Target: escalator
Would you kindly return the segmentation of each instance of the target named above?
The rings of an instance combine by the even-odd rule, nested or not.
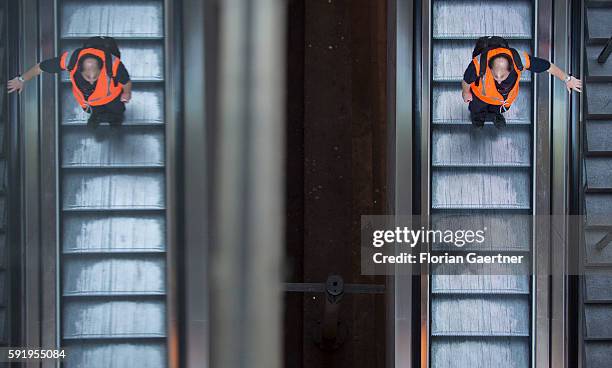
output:
[[[585,274],[582,284],[582,367],[589,368],[609,366],[612,359],[612,246],[609,233],[612,226],[612,65],[612,57],[602,64],[597,62],[598,56],[612,35],[612,1],[586,1],[585,47],[584,58],[586,84],[584,92],[584,106],[586,107],[583,118],[586,128],[583,151],[584,162],[583,205],[585,217],[584,230],[584,254],[582,258]]]
[[[431,9],[431,133],[431,201],[430,212],[433,229],[488,229],[485,243],[461,248],[445,245],[433,245],[433,249],[460,253],[477,250],[481,253],[522,255],[529,260],[531,251],[533,108],[532,77],[530,72],[523,73],[518,98],[506,114],[507,126],[497,130],[490,121],[481,130],[472,127],[467,106],[462,100],[460,83],[476,40],[480,36],[493,35],[502,36],[509,40],[512,47],[533,54],[534,4],[528,0],[506,1],[432,0]],[[494,367],[525,368],[531,365],[531,290],[529,274],[530,261],[503,274],[488,274],[486,269],[463,268],[459,275],[450,274],[441,266],[432,268],[430,286],[430,342],[429,363],[433,368],[487,368]]]
[[[71,350],[66,367],[166,367],[166,244],[164,62],[164,2],[160,0],[140,0],[127,2],[115,0],[90,2],[63,0],[58,2],[58,51],[71,51],[80,46],[87,37],[101,35],[117,38],[124,62],[133,82],[132,100],[127,106],[124,125],[118,130],[103,122],[94,132],[86,127],[87,116],[73,99],[67,74],[62,75],[58,89],[60,166],[59,171],[60,199],[61,345]]]

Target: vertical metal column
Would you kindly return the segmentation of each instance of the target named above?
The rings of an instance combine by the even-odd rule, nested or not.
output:
[[[213,256],[212,337],[212,363],[214,367],[233,368],[279,368],[281,363],[281,282],[280,263],[283,244],[283,171],[284,147],[283,114],[285,108],[284,99],[284,0],[227,0],[220,3],[221,14],[220,39],[220,120],[215,212],[215,243]]]

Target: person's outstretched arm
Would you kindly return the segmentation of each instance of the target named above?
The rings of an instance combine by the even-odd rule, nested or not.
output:
[[[20,77],[24,80],[23,81],[16,77],[12,79],[7,82],[7,89],[9,94],[15,91],[21,92],[26,81],[28,81],[33,78],[41,74],[43,70],[40,68],[40,64],[36,64]]]
[[[552,63],[550,63],[550,67],[548,70],[549,73],[565,83],[567,91],[571,93],[572,90],[579,92],[581,92],[582,86],[582,81],[572,76],[568,79],[568,74]]]

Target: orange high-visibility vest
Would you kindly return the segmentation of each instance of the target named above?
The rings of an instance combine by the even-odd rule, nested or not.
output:
[[[488,51],[487,56],[486,69],[484,74],[480,80],[478,87],[475,82],[470,84],[471,92],[477,97],[484,102],[493,105],[497,105],[509,108],[516,98],[519,91],[519,83],[521,76],[521,70],[518,69],[515,62],[511,50],[504,48],[496,48]],[[513,67],[517,74],[517,80],[505,99],[498,90],[495,84],[495,80],[489,67],[489,61],[498,54],[505,54],[509,56],[513,62]],[[524,52],[524,57],[523,64],[525,69],[530,68],[530,60],[528,54]],[[480,72],[479,54],[473,60],[477,76]]]
[[[70,72],[70,78],[72,85],[72,91],[75,98],[84,110],[89,106],[99,106],[109,103],[122,93],[123,88],[122,84],[112,80],[112,76],[107,75],[105,52],[99,49],[93,48],[85,48],[80,51],[77,57],[75,64]],[[103,61],[103,64],[93,93],[86,99],[83,94],[77,86],[74,76],[78,69],[80,59],[87,54],[97,56]],[[116,75],[120,60],[117,56],[111,55],[112,75]],[[65,52],[60,59],[60,67],[66,71],[67,65],[68,52]]]

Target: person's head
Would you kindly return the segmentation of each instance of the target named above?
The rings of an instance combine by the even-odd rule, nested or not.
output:
[[[81,72],[83,76],[87,81],[92,83],[97,80],[100,74],[101,70],[101,60],[94,56],[84,56],[81,63]]]
[[[506,79],[509,76],[512,69],[512,59],[508,55],[504,54],[499,54],[489,60],[489,66],[492,72],[493,77],[496,82],[500,83]]]

